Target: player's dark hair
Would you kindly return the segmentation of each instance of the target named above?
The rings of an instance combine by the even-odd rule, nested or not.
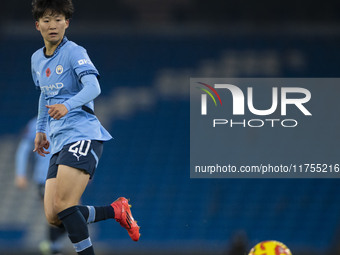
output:
[[[72,0],[33,0],[32,3],[32,13],[35,20],[38,21],[44,15],[47,10],[51,10],[52,14],[58,13],[56,14],[62,14],[64,15],[66,19],[70,19],[72,16],[74,9],[73,5]]]

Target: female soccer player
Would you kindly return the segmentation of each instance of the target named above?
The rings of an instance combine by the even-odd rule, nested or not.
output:
[[[50,224],[60,227],[64,226],[77,253],[85,255],[92,255],[94,252],[88,230],[87,223],[113,218],[125,228],[132,239],[137,242],[140,236],[138,223],[132,218],[127,198],[120,197],[110,205],[99,207],[77,205],[89,181],[92,177],[102,153],[103,142],[112,139],[110,135],[102,126],[94,114],[93,109],[93,101],[100,93],[100,87],[98,81],[99,73],[89,58],[85,49],[70,41],[65,36],[65,32],[69,25],[70,19],[73,13],[73,7],[72,0],[33,0],[32,5],[36,29],[41,33],[44,43],[44,47],[36,51],[32,56],[31,63],[33,80],[37,88],[41,90],[39,105],[34,151],[43,156],[48,153],[46,149],[50,146],[46,136],[46,125],[49,125],[49,134],[52,145],[52,152],[46,183],[44,205],[46,218]]]

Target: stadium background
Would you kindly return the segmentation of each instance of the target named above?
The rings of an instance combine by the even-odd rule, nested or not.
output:
[[[139,243],[131,242],[127,234],[114,222],[95,223],[91,227],[92,238],[100,254],[242,254],[259,241],[273,239],[283,241],[295,254],[340,254],[338,242],[340,213],[340,181],[336,179],[227,180],[197,180],[189,178],[189,77],[339,77],[339,1],[263,1],[143,0],[128,0],[104,1],[74,0],[76,11],[67,34],[68,38],[85,47],[101,74],[102,95],[96,101],[96,113],[115,139],[107,144],[93,183],[88,186],[82,203],[98,205],[105,204],[122,195],[131,198],[135,216],[141,226],[142,237]],[[0,254],[38,254],[37,246],[46,234],[44,216],[33,185],[23,192],[14,188],[14,154],[24,125],[36,114],[38,94],[33,85],[30,72],[30,56],[42,43],[41,36],[35,29],[30,13],[30,1],[14,0],[1,3],[0,28],[0,120]],[[336,119],[338,113],[329,111],[329,118]],[[245,148],[243,154],[252,153]],[[338,148],[330,148],[329,154]],[[334,140],[340,135],[334,133]]]

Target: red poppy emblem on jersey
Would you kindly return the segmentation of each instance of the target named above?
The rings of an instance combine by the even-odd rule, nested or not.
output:
[[[46,76],[49,77],[51,73],[51,72],[50,68],[47,68],[46,71]]]

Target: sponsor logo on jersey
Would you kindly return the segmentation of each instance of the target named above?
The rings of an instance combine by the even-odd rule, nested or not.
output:
[[[51,96],[57,95],[60,89],[64,87],[64,84],[62,83],[57,83],[53,84],[39,87],[41,88],[41,89],[46,95]]]
[[[90,60],[86,59],[80,59],[82,60],[78,60],[78,64],[81,65],[88,64],[92,64],[92,62]]]
[[[47,68],[46,71],[46,75],[48,78],[51,74],[51,72],[50,68]]]
[[[58,65],[56,68],[56,73],[59,75],[63,73],[63,66],[62,65]]]

